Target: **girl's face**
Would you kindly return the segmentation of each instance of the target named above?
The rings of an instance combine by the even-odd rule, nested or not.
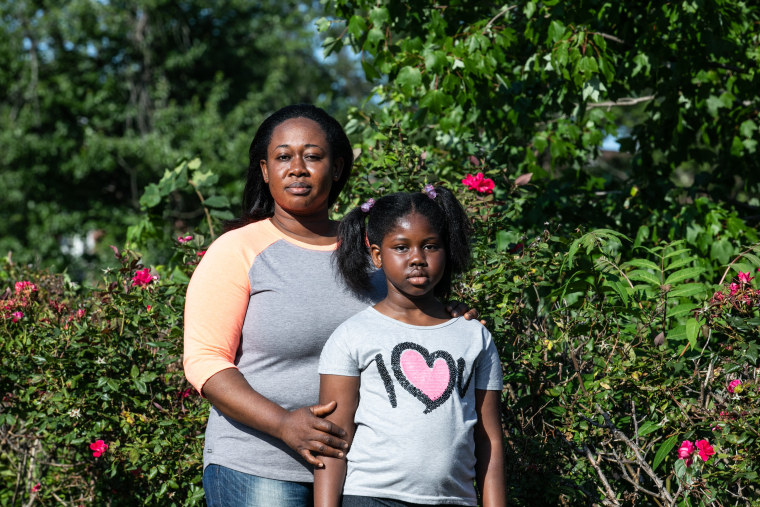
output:
[[[445,267],[446,255],[442,239],[437,231],[432,228],[427,218],[417,213],[411,213],[399,219],[395,226],[384,237],[381,245],[370,245],[371,256],[375,266],[383,269],[387,280],[389,296],[394,292],[409,298],[415,298],[431,293],[443,276]]]
[[[261,170],[277,208],[289,214],[298,216],[326,213],[328,208],[328,199],[333,183],[339,179],[343,166],[342,158],[334,162],[330,158],[330,150],[325,133],[316,121],[304,118],[295,118],[284,121],[274,129],[267,151],[267,159],[260,161]]]

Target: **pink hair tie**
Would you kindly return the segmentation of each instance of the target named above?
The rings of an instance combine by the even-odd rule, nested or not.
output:
[[[361,205],[360,208],[364,213],[368,213],[375,203],[375,201],[373,198],[369,198],[366,202]]]
[[[432,184],[426,184],[424,188],[424,193],[431,199],[435,199],[437,195],[435,188]]]

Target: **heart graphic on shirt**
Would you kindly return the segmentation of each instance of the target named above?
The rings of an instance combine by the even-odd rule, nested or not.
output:
[[[426,348],[411,342],[405,342],[397,345],[393,350],[391,360],[394,375],[403,388],[422,402],[426,407],[424,413],[428,413],[442,404],[450,397],[457,377],[457,372],[454,360],[450,354],[441,350],[430,353]]]

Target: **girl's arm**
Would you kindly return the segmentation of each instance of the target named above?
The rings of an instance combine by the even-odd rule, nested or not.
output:
[[[329,415],[325,419],[346,430],[347,434],[344,438],[350,447],[355,431],[354,417],[358,405],[359,395],[360,377],[354,376],[327,375],[322,374],[320,378],[320,403],[324,403],[323,400],[334,400],[338,403],[334,411]],[[314,471],[314,507],[339,507],[346,473],[346,460],[323,456],[324,467]]]
[[[500,392],[492,390],[481,390],[475,389],[477,420],[475,428],[476,479],[482,502],[482,507],[502,507],[506,505],[506,488],[504,468],[503,432],[501,423],[500,406]]]

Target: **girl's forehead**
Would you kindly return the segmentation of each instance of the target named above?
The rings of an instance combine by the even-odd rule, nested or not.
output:
[[[422,214],[413,211],[399,217],[392,226],[386,233],[386,235],[397,234],[411,232],[421,232],[438,234],[438,232],[433,226],[429,218]]]

